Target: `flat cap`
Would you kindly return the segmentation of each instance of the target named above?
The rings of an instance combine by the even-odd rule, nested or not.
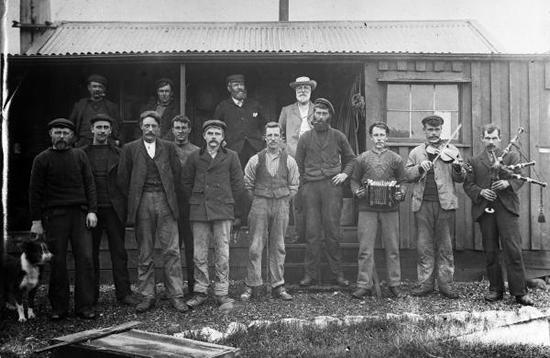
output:
[[[113,124],[113,120],[109,115],[101,113],[97,113],[99,114],[95,114],[90,120],[90,124],[94,125],[93,124],[98,121],[106,121],[110,123],[111,125]]]
[[[140,114],[140,122],[142,122],[145,118],[149,117],[154,118],[159,125],[160,125],[161,120],[161,116],[158,113],[158,112],[152,110],[148,110],[146,111],[145,111]]]
[[[226,84],[228,84],[232,82],[245,82],[245,76],[242,74],[233,74],[226,77]]]
[[[421,123],[425,126],[427,124],[434,126],[440,126],[444,124],[444,120],[442,117],[435,115],[430,115],[432,116],[428,116],[422,119]]]
[[[56,118],[48,123],[48,129],[54,128],[67,128],[72,130],[73,132],[75,129],[74,123],[69,120],[65,118]]]
[[[108,84],[108,83],[107,79],[103,76],[97,74],[93,74],[89,76],[87,80],[87,83],[94,82],[100,83],[104,86],[106,87]]]
[[[224,122],[220,120],[208,120],[203,123],[202,127],[203,133],[208,127],[212,127],[212,126],[221,128],[222,129],[225,131],[227,127],[225,122]]]
[[[317,106],[325,107],[326,108],[334,115],[335,113],[334,107],[330,101],[324,98],[318,98],[313,101],[314,107]]]

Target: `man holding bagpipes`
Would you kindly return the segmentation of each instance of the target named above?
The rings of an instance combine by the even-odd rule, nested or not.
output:
[[[494,124],[483,125],[481,141],[486,149],[477,156],[469,160],[472,169],[471,174],[467,176],[463,186],[465,191],[472,201],[472,218],[479,223],[482,235],[482,241],[485,253],[488,279],[490,283],[489,292],[485,297],[486,302],[493,302],[503,299],[504,285],[500,260],[499,239],[501,243],[506,267],[510,294],[515,297],[517,303],[524,305],[533,305],[534,303],[527,293],[524,264],[522,256],[521,239],[519,228],[519,214],[520,208],[518,192],[526,178],[517,173],[520,167],[519,162],[520,158],[518,153],[510,151],[512,145],[517,141],[519,133],[503,151],[499,147],[501,140],[501,129]]]

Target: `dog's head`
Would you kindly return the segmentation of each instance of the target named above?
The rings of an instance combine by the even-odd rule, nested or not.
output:
[[[25,239],[20,243],[22,251],[25,255],[27,261],[33,265],[42,265],[48,262],[52,259],[53,255],[49,250],[47,245],[44,240],[43,236],[34,236],[29,239]]]

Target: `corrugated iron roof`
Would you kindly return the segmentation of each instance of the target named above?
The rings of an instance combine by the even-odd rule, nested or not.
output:
[[[474,22],[467,20],[441,21],[344,21],[288,22],[193,22],[161,23],[139,22],[63,22],[45,34],[44,38],[27,51],[26,55],[87,55],[110,54],[171,53],[340,53],[418,53],[441,54],[488,54],[501,52]]]

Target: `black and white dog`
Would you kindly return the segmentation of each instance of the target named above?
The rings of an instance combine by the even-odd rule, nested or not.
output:
[[[34,298],[39,284],[41,271],[44,264],[51,260],[52,255],[43,239],[43,235],[37,238],[25,239],[19,245],[23,252],[17,257],[6,255],[2,267],[2,272],[4,284],[4,291],[8,308],[17,308],[19,322],[24,322],[35,317],[34,309]],[[27,302],[27,314],[25,318],[25,298]]]

